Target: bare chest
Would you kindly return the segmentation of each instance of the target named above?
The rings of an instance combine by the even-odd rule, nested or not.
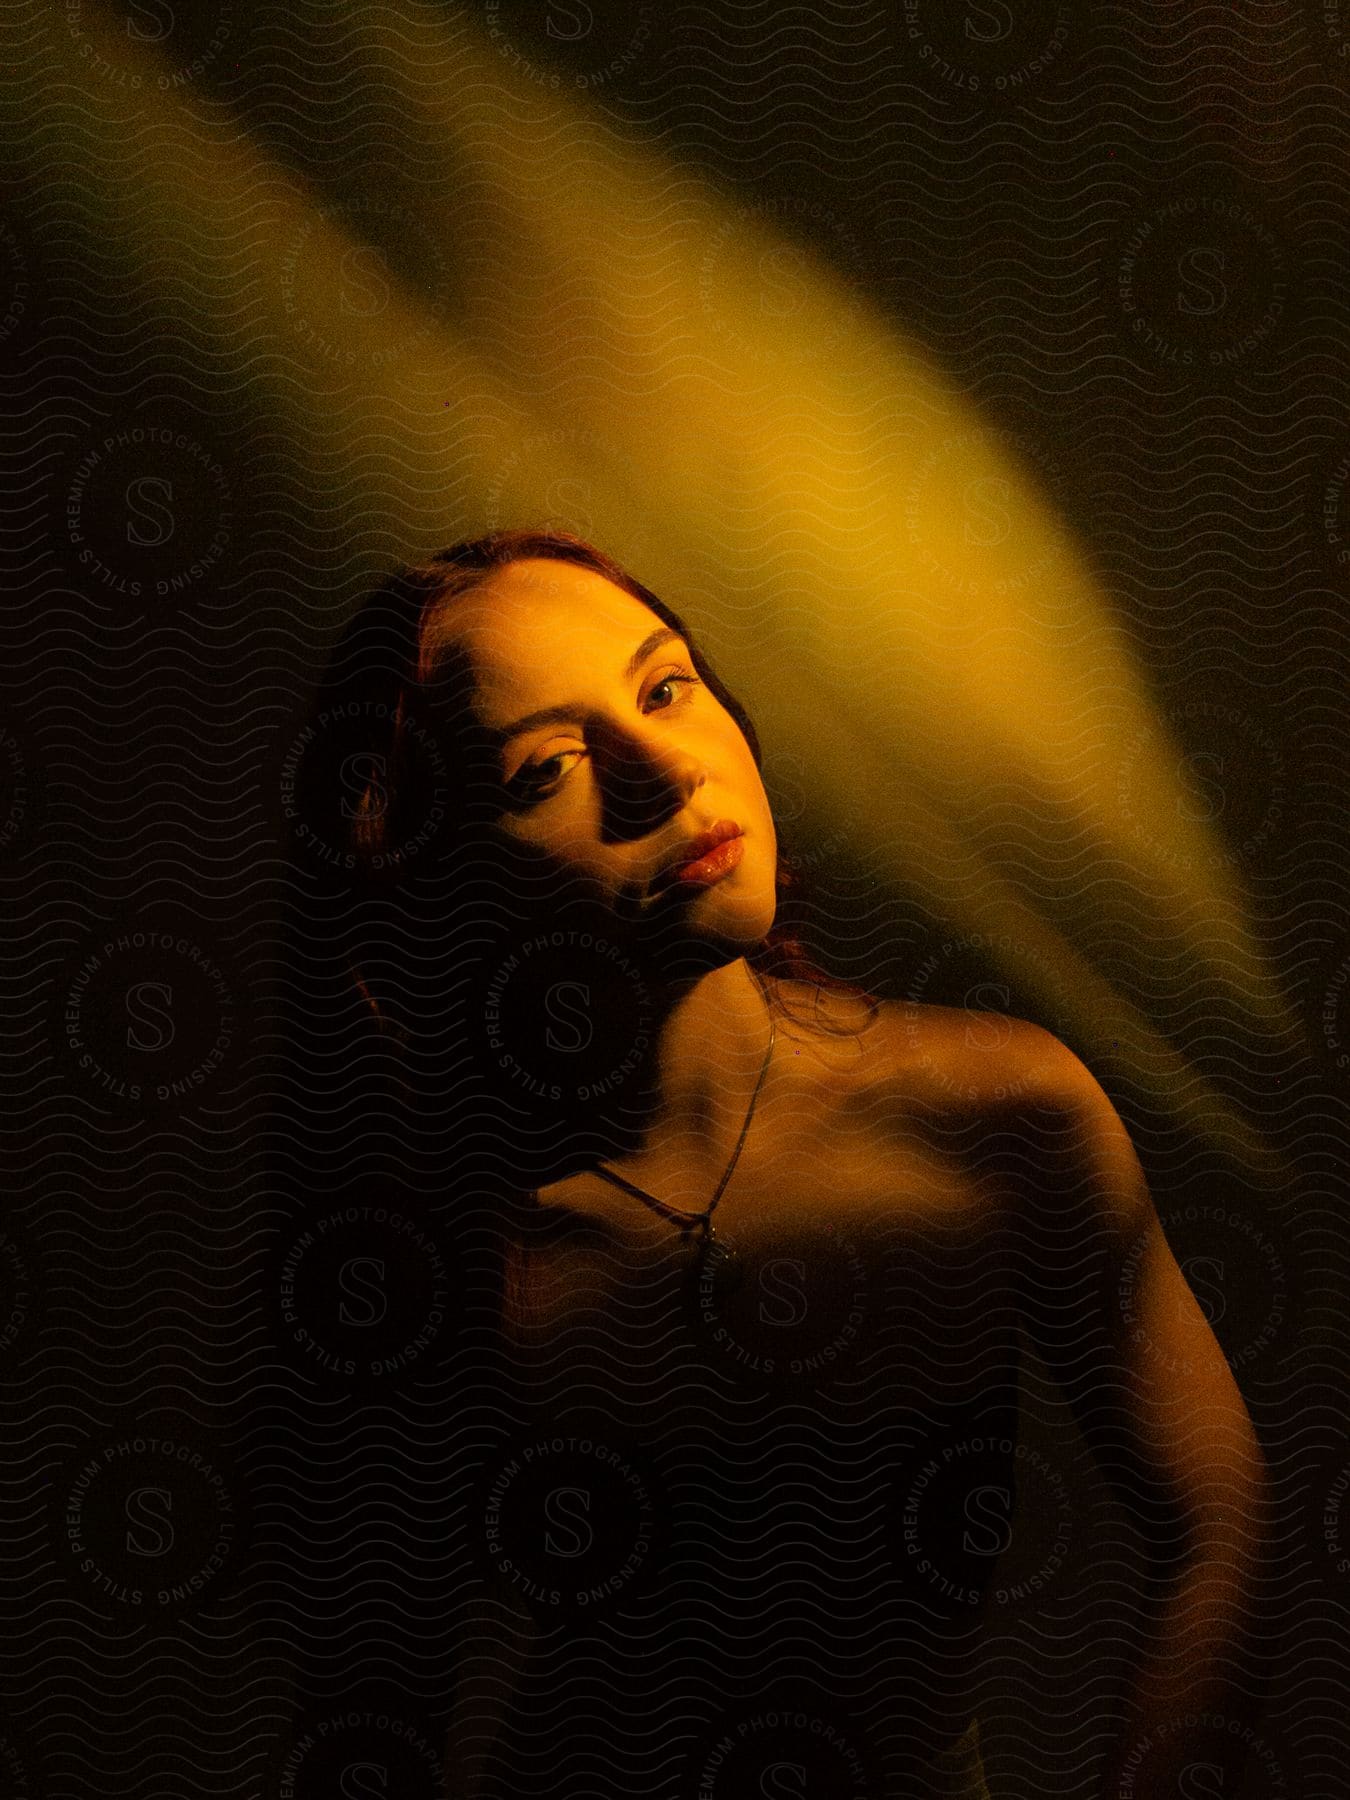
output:
[[[796,1068],[766,1098],[712,1218],[715,1248],[704,1252],[704,1234],[591,1173],[546,1188],[514,1259],[510,1321],[517,1351],[559,1386],[573,1380],[658,1401],[663,1380],[699,1375],[777,1397],[906,1410],[965,1404],[999,1384],[1006,1372],[1010,1325],[1001,1242],[1003,1210],[988,1179],[936,1135],[898,1122],[891,1087],[859,1072]],[[721,1173],[647,1161],[622,1171],[649,1194],[685,1211],[706,1206]]]

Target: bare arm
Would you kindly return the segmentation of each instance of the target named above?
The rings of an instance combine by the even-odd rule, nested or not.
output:
[[[1037,1033],[1035,1057],[1049,1073],[1036,1110],[1040,1150],[1035,1191],[1026,1196],[1020,1232],[1024,1318],[1032,1339],[1062,1387],[1101,1469],[1140,1531],[1147,1559],[1142,1652],[1127,1693],[1124,1726],[1104,1765],[1101,1800],[1144,1800],[1187,1792],[1235,1793],[1247,1750],[1243,1732],[1254,1718],[1262,1672],[1255,1639],[1255,1596],[1268,1538],[1268,1486],[1264,1458],[1226,1361],[1167,1244],[1128,1135],[1103,1092],[1078,1059],[1046,1034]]]

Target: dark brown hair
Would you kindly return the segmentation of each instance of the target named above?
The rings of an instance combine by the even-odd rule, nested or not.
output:
[[[331,835],[344,839],[341,861],[349,876],[376,892],[436,863],[476,821],[475,788],[475,757],[488,755],[469,718],[464,670],[428,641],[428,625],[449,603],[484,586],[496,571],[520,560],[546,558],[595,572],[638,601],[685,639],[697,674],[741,729],[758,769],[763,764],[760,743],[751,717],[714,671],[690,629],[672,608],[602,551],[564,530],[529,527],[503,530],[453,545],[394,573],[363,603],[332,658],[319,702],[325,717],[349,720],[351,729],[330,734],[325,757],[311,760],[310,781],[328,789],[311,797],[318,810],[331,812],[340,767],[358,767],[364,751],[370,777]],[[746,956],[786,1015],[780,982],[808,983],[814,1002],[822,989],[860,1000],[874,1016],[879,1001],[865,989],[820,969],[794,926],[778,913],[766,937]],[[427,723],[439,745],[455,740],[459,780],[449,787],[425,752]],[[780,846],[776,875],[777,900],[804,899],[801,878]],[[352,970],[362,992],[383,1022],[387,1013],[366,970]],[[847,1032],[855,1028],[831,1023],[818,1004],[809,1023],[820,1029]],[[419,863],[419,826],[433,853]]]

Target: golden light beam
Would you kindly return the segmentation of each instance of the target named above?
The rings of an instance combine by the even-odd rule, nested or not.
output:
[[[1077,1036],[1100,1066],[1114,1062],[1192,1126],[1261,1162],[1256,1135],[1093,965],[1102,938],[1138,948],[1142,892],[1168,934],[1269,1033],[1294,1029],[1261,965],[1218,839],[1184,803],[1179,746],[1162,726],[1031,450],[993,429],[836,269],[568,96],[541,92],[469,29],[413,4],[394,22],[384,8],[357,9],[367,91],[391,100],[416,179],[423,259],[451,270],[456,322],[404,277],[398,232],[304,187],[228,118],[208,117],[155,85],[153,52],[108,38],[107,53],[146,69],[138,94],[108,93],[57,32],[66,156],[127,258],[223,363],[245,373],[294,443],[297,492],[359,469],[367,501],[347,527],[370,569],[483,525],[552,516],[605,543],[700,623],[733,686],[808,773],[808,816],[827,832],[843,818],[895,883],[919,888],[960,932],[982,935],[1026,989],[1069,1008]],[[361,281],[384,273],[382,304],[361,306]],[[203,287],[229,300],[202,316]],[[1128,758],[1129,808],[1121,808],[1122,758]]]

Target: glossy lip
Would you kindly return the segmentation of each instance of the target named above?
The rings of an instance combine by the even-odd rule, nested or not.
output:
[[[727,841],[743,836],[742,827],[735,821],[722,819],[708,830],[678,846],[663,864],[660,875],[661,884],[666,885],[679,878],[681,872]]]
[[[744,838],[738,834],[694,861],[677,868],[672,879],[675,886],[711,886],[740,865],[744,852]]]

